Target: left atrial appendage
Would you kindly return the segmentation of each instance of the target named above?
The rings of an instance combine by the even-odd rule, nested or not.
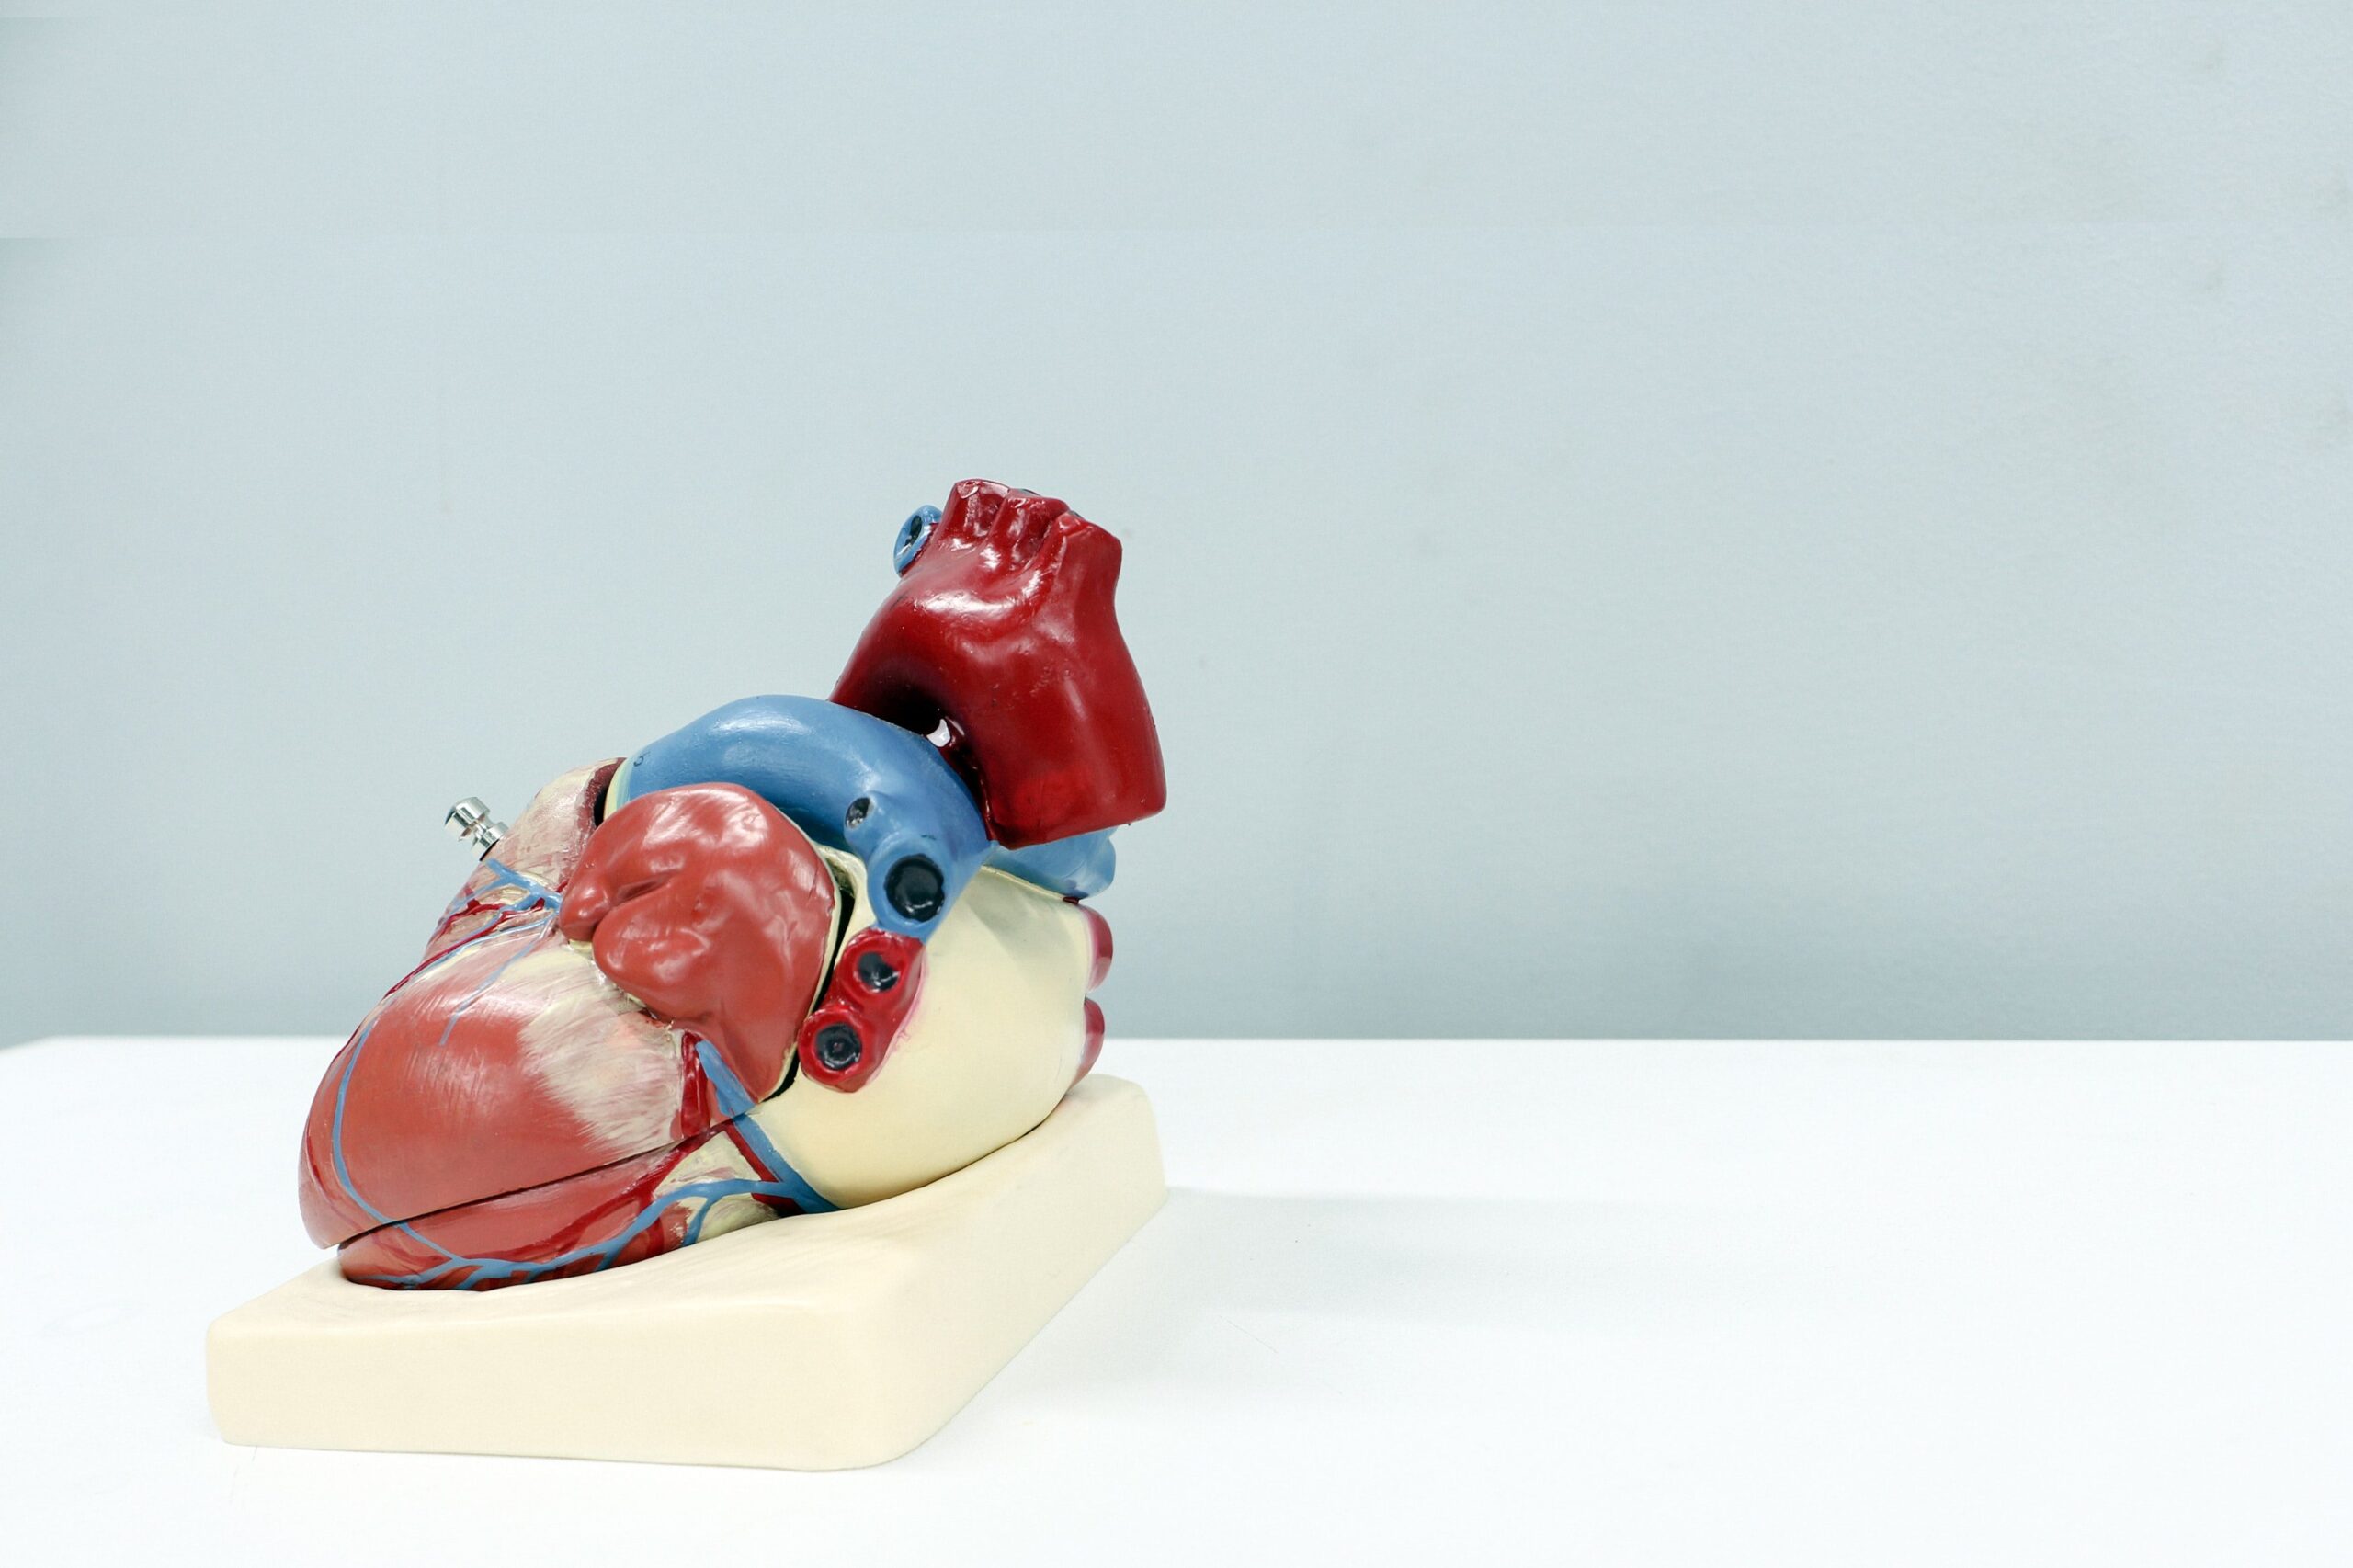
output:
[[[830,699],[766,695],[730,704],[631,754],[558,778],[495,841],[437,926],[421,961],[364,1018],[323,1080],[304,1133],[301,1198],[313,1238],[341,1248],[347,1276],[383,1286],[481,1289],[610,1267],[775,1216],[877,1200],[955,1170],[1036,1126],[1096,1060],[1103,1026],[1092,992],[1110,961],[1109,926],[1081,901],[1109,885],[1112,828],[1160,810],[1166,791],[1153,718],[1114,613],[1119,542],[1056,501],[979,480],[901,524],[893,551],[901,579],[861,638]]]

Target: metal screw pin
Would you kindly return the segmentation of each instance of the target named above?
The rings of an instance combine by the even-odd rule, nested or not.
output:
[[[445,825],[454,836],[475,846],[478,857],[486,856],[509,831],[508,824],[492,819],[486,805],[480,798],[469,796],[459,801],[449,807],[445,816]]]

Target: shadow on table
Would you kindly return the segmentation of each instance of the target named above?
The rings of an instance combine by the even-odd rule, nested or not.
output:
[[[1496,1199],[1279,1197],[1176,1189],[1163,1211],[1111,1261],[1025,1358],[1040,1391],[1072,1381],[1181,1378],[1193,1386],[1256,1377],[1243,1335],[1275,1356],[1345,1343],[1432,1348],[1464,1333],[1586,1337],[1712,1330],[1752,1315],[1787,1285],[1772,1254],[1738,1214],[1699,1207]]]

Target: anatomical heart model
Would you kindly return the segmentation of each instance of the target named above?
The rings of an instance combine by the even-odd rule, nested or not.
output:
[[[1111,881],[1111,829],[1160,811],[1166,790],[1152,713],[1113,612],[1120,544],[1057,500],[974,479],[905,520],[894,543],[898,579],[826,699],[764,695],[732,703],[631,753],[564,773],[505,828],[471,800],[451,813],[483,858],[435,926],[420,960],[360,1022],[320,1084],[301,1140],[301,1208],[313,1240],[337,1248],[347,1280],[401,1290],[480,1291],[617,1268],[762,1222],[877,1202],[956,1172],[1039,1127],[1096,1062],[1104,1019],[1090,995],[1112,960],[1109,926],[1085,902]]]

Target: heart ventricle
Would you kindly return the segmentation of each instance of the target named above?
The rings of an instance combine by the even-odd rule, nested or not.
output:
[[[437,925],[423,961],[385,994],[333,1061],[314,1096],[303,1140],[300,1193],[313,1239],[339,1248],[347,1277],[390,1287],[480,1289],[608,1268],[776,1216],[870,1201],[915,1187],[1022,1135],[1051,1111],[1100,1044],[1100,1014],[1086,997],[1108,960],[1108,931],[1094,915],[1015,878],[984,871],[935,935],[927,986],[888,1066],[855,1096],[792,1074],[790,1032],[719,1048],[713,1040],[654,1013],[606,976],[586,945],[568,940],[559,924],[563,895],[590,840],[612,764],[572,772],[547,787],[477,869]],[[856,858],[825,850],[823,859],[842,896],[842,938],[870,919]]]

